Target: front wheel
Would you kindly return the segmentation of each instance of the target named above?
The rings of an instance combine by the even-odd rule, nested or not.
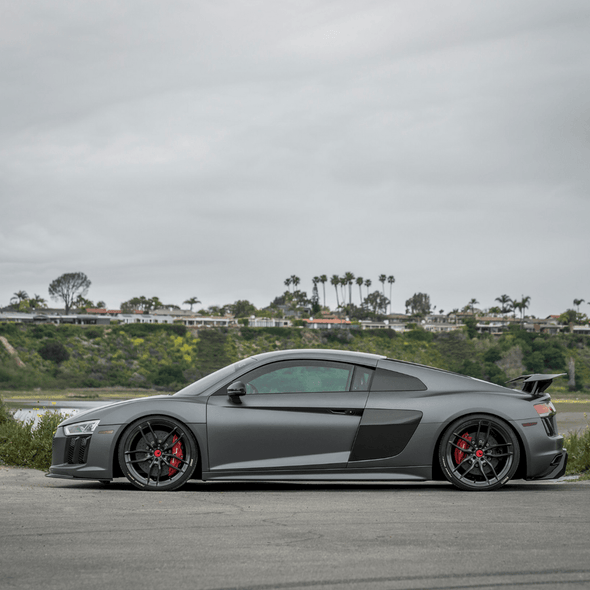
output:
[[[501,419],[485,415],[475,415],[458,419],[447,428],[442,436],[439,448],[439,459],[442,470],[447,480],[460,489],[472,491],[490,491],[500,488],[512,478],[518,466],[520,458],[520,450],[518,441],[510,426]]]
[[[191,477],[197,467],[198,457],[196,443],[188,428],[173,418],[162,416],[155,416],[142,419],[129,426],[123,435],[119,447],[118,458],[122,471],[129,481],[137,488],[148,491],[167,491],[179,488]]]

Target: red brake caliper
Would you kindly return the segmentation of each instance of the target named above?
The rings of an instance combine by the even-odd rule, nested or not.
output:
[[[472,438],[467,432],[462,435],[461,439],[458,443],[459,447],[466,450],[470,447],[469,442],[473,441]],[[454,456],[457,466],[461,463],[465,455],[466,454],[462,451],[457,448],[454,452]]]
[[[177,443],[178,438],[175,434],[173,438],[173,443],[176,443],[172,448],[172,454],[178,458],[172,458],[169,463],[174,467],[179,467],[180,463],[183,458],[182,446],[180,442]],[[170,468],[168,474],[171,478],[177,471],[176,469]]]

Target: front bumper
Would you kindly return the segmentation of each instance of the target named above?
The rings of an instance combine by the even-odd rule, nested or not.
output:
[[[92,435],[72,436],[66,436],[62,427],[59,427],[53,439],[52,456],[52,463],[47,477],[67,479],[88,479],[109,481],[113,479],[113,460],[118,433],[122,426],[118,425],[101,425]]]

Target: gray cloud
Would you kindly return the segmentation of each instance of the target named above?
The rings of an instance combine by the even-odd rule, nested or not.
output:
[[[472,296],[488,307],[501,293],[532,296],[531,312],[540,315],[562,312],[575,297],[590,298],[590,282],[584,272],[590,209],[588,159],[588,29],[590,10],[585,1],[464,2],[261,2],[97,3],[0,2],[0,73],[4,82],[0,98],[0,304],[20,289],[47,295],[47,284],[60,273],[82,270],[94,281],[89,295],[113,305],[140,293],[179,303],[195,293],[206,305],[248,298],[263,306],[283,289],[283,278],[296,272],[310,292],[312,275],[354,272],[374,281],[381,272],[396,275],[394,309],[403,310],[403,302],[416,291],[429,292],[434,303],[447,310],[464,305]]]

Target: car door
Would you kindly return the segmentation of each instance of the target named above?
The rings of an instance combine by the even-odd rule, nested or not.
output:
[[[339,468],[346,466],[367,399],[371,370],[346,363],[310,360],[272,362],[240,377],[246,388],[246,394],[238,398],[229,398],[226,386],[209,397],[207,409],[207,429],[210,471],[231,470],[293,470],[323,467]]]

